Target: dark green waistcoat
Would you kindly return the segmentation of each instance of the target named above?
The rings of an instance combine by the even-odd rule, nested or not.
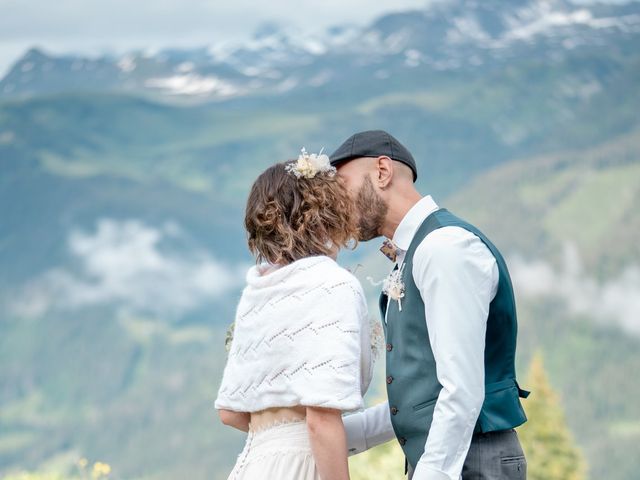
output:
[[[526,397],[529,392],[521,390],[515,378],[515,359],[517,328],[516,311],[512,284],[506,264],[499,251],[478,229],[456,217],[445,209],[440,209],[428,216],[417,231],[405,255],[402,281],[405,286],[405,295],[402,299],[402,311],[398,311],[398,301],[392,300],[388,303],[387,322],[383,322],[387,344],[386,353],[387,389],[393,427],[409,463],[414,467],[422,454],[431,424],[436,401],[442,387],[436,377],[436,367],[425,319],[425,304],[412,276],[413,258],[416,248],[429,233],[444,226],[459,226],[473,233],[484,242],[496,259],[499,272],[499,283],[496,295],[489,307],[485,344],[485,398],[474,432],[486,432],[513,428],[525,422],[526,417],[518,397]],[[381,294],[380,307],[383,320],[387,309],[387,295]]]

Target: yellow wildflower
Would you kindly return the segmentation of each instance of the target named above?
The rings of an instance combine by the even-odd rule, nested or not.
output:
[[[95,462],[93,466],[92,473],[92,477],[95,479],[105,476],[109,475],[111,471],[111,467],[107,464],[102,462]]]

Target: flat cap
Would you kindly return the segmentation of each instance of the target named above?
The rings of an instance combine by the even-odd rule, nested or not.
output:
[[[401,144],[398,140],[386,131],[378,130],[370,130],[357,133],[351,136],[330,155],[330,162],[333,167],[355,158],[364,157],[372,157],[387,156],[392,159],[403,163],[409,166],[413,173],[413,181],[417,180],[417,170],[415,161],[408,149]]]

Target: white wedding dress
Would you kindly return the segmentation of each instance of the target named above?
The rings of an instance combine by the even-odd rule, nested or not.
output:
[[[233,339],[215,404],[216,408],[244,412],[256,412],[269,408],[301,406],[314,406],[338,409],[344,412],[357,410],[363,407],[363,397],[372,378],[372,350],[378,341],[372,341],[370,321],[362,287],[355,277],[329,257],[315,256],[302,259],[267,273],[265,265],[252,267],[247,274],[247,283],[237,308]],[[272,424],[258,431],[250,430],[244,447],[229,477],[235,480],[320,480],[312,454],[306,422],[299,420]]]

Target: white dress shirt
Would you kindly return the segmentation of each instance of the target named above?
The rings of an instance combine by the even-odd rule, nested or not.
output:
[[[412,274],[416,285],[425,301],[425,317],[429,334],[429,339],[436,363],[436,374],[442,388],[435,406],[432,422],[424,451],[414,471],[413,480],[459,480],[474,429],[484,398],[484,354],[486,327],[490,303],[496,295],[498,283],[498,269],[496,260],[484,243],[474,234],[460,227],[448,226],[433,231],[424,238],[414,253]],[[350,454],[355,454],[394,438],[388,401],[344,418]],[[410,209],[397,227],[392,240],[399,249],[397,260],[399,268],[417,230],[427,216],[439,208],[430,196],[425,196]]]

